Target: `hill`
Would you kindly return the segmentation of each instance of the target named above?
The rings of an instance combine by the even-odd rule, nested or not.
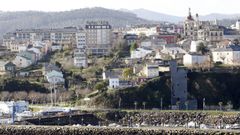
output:
[[[188,86],[189,98],[196,98],[198,101],[200,109],[202,105],[202,99],[205,98],[207,105],[215,105],[217,106],[220,101],[225,105],[230,101],[235,109],[239,108],[240,98],[239,100],[240,92],[239,82],[240,78],[240,73],[188,73]],[[153,79],[146,83],[138,87],[128,88],[120,90],[112,91],[108,91],[101,93],[94,97],[92,97],[91,105],[101,106],[109,108],[118,108],[119,99],[121,99],[121,106],[124,108],[133,108],[135,100],[141,107],[143,102],[146,102],[146,108],[159,108],[160,104],[161,96],[163,99],[163,104],[164,108],[168,108],[170,104],[170,77],[162,77]]]
[[[119,11],[117,10],[113,10],[97,7],[95,8],[85,8],[76,10],[60,12],[43,12],[33,11],[11,12],[1,12],[0,15],[0,36],[1,38],[4,33],[12,31],[16,29],[29,28],[56,28],[70,26],[80,26],[84,25],[86,21],[97,20],[104,20],[108,21],[115,27],[120,27],[133,24],[137,24],[150,23],[149,21],[139,18],[134,14],[132,13]]]
[[[176,23],[184,21],[185,17],[171,15],[157,12],[149,10],[143,9],[136,9],[132,10],[122,9],[120,10],[123,11],[133,13],[137,15],[138,17],[149,20],[158,21],[163,21]],[[215,20],[215,19],[219,20],[228,19],[232,19],[239,18],[240,14],[224,14],[216,13],[212,13],[210,14],[204,15],[200,15],[200,20]],[[186,15],[187,17],[187,14]]]

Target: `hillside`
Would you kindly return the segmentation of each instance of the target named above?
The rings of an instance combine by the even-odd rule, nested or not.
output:
[[[240,92],[239,82],[240,78],[240,73],[235,74],[233,73],[189,73],[188,76],[188,90],[190,98],[195,98],[199,101],[199,106],[202,106],[202,99],[205,98],[207,105],[218,105],[219,102],[223,102],[224,106],[230,101],[231,101],[235,109],[239,108],[240,98],[239,100]],[[91,103],[93,105],[108,107],[113,107],[117,108],[120,97],[122,102],[122,107],[127,108],[133,108],[135,100],[138,103],[139,107],[142,107],[142,103],[146,101],[146,108],[160,108],[160,98],[163,97],[163,105],[166,109],[170,104],[170,77],[162,77],[160,78],[156,78],[151,80],[147,83],[140,86],[141,87],[129,88],[117,91],[112,91],[104,92],[92,98],[93,99]]]
[[[108,21],[115,27],[120,27],[128,25],[135,24],[149,23],[149,21],[139,18],[134,14],[120,11],[96,7],[97,8],[87,8],[69,11],[59,12],[41,12],[35,11],[13,12],[1,12],[0,15],[0,38],[2,38],[3,33],[9,32],[15,30],[15,29],[30,28],[53,28],[71,26],[80,26],[84,25],[86,21],[97,20],[104,20]]]

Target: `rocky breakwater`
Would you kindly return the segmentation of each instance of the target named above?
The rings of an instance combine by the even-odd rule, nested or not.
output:
[[[223,113],[213,114],[206,112],[128,112],[121,120],[120,118],[120,123],[123,125],[129,126],[136,125],[157,126],[171,125],[184,126],[189,122],[193,122],[196,123],[199,127],[202,123],[203,124],[211,126],[216,126],[220,124],[222,125],[233,124],[240,124],[240,115],[238,114],[231,115],[227,115]]]
[[[240,131],[214,130],[206,130],[194,129],[174,128],[176,129],[170,128],[120,128],[122,127],[118,128],[96,127],[74,127],[46,126],[1,126],[0,129],[0,134],[3,135],[160,135],[164,134],[164,135],[168,134],[181,135],[191,134],[202,135],[210,134],[211,135],[227,134],[231,135],[240,134]]]

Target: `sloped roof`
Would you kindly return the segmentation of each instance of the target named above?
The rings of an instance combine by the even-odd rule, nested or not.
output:
[[[62,77],[63,79],[63,74],[60,72],[54,70],[50,72],[45,75],[50,78],[51,77]]]
[[[240,46],[238,45],[229,45],[229,46],[221,48],[218,48],[213,51],[214,52],[218,52],[231,51],[240,51]]]

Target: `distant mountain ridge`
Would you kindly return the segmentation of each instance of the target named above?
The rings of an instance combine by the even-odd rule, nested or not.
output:
[[[178,16],[170,15],[156,12],[144,9],[133,9],[135,10],[119,9],[122,11],[133,13],[137,15],[137,17],[138,17],[149,20],[158,21],[162,21],[171,22],[175,23],[185,21],[183,20],[187,17],[182,17]],[[224,14],[214,13],[210,13],[212,14],[204,15],[200,15],[200,20],[213,20],[218,19],[216,20],[229,19],[235,19],[240,17],[240,14]],[[195,15],[194,13],[193,15]]]
[[[114,10],[97,7],[93,8],[86,8],[69,11],[57,12],[48,12],[30,11],[8,12],[0,12],[0,38],[2,38],[2,35],[7,32],[14,31],[15,29],[34,28],[55,28],[71,26],[82,26],[84,25],[86,21],[103,20],[109,21],[109,23],[115,27],[122,27],[128,25],[137,24],[152,23],[149,21],[138,17],[135,14],[127,12],[123,12],[118,10]]]

